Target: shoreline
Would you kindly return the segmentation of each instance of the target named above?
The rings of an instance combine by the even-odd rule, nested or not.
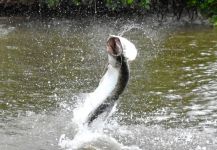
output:
[[[133,14],[129,15],[125,14],[108,15],[108,14],[101,15],[97,14],[81,16],[80,15],[66,16],[48,16],[48,17],[37,15],[28,16],[20,15],[6,16],[8,15],[2,16],[0,14],[0,21],[6,21],[6,20],[10,22],[19,21],[32,21],[36,20],[47,21],[56,19],[65,20],[83,20],[87,19],[89,20],[94,19],[92,20],[98,19],[102,19],[102,18],[110,20],[115,19],[134,20],[136,24],[137,21],[147,22],[145,21],[150,22],[152,19],[154,23],[155,23],[163,25],[164,24],[170,24],[189,25],[203,25],[207,26],[214,27],[212,23],[210,22],[208,18],[206,18],[201,15],[196,17],[197,18],[192,19],[187,15],[183,15],[181,18],[177,19],[177,17],[172,14],[167,14],[162,18],[157,14],[148,13],[144,15]]]

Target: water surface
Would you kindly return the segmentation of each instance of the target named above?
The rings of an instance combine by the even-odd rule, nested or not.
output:
[[[196,25],[185,25],[177,23],[160,24],[156,21],[136,18],[132,19],[120,18],[91,18],[87,19],[77,19],[67,20],[63,19],[39,20],[0,20],[0,149],[8,150],[49,149],[71,149],[83,141],[72,141],[77,132],[72,121],[73,110],[80,101],[79,94],[93,91],[98,84],[107,61],[105,46],[106,40],[109,34],[121,35],[131,40],[137,46],[139,54],[136,60],[130,64],[131,77],[128,87],[122,96],[114,114],[110,117],[100,133],[87,132],[82,137],[84,142],[83,149],[152,149],[207,150],[217,150],[217,39],[217,30],[206,26]],[[65,142],[58,145],[60,137],[65,134]]]

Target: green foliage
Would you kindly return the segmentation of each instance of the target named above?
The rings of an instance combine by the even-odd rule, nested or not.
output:
[[[159,11],[155,13],[157,13],[161,12],[160,9],[168,10],[170,9],[175,12],[187,8],[187,9],[198,10],[204,15],[210,18],[210,19],[213,23],[213,24],[217,25],[217,0],[165,0],[14,0],[16,3],[20,4],[29,5],[36,4],[38,3],[42,10],[43,9],[54,9],[54,10],[59,7],[64,7],[64,9],[67,5],[68,10],[71,8],[79,6],[81,7],[86,6],[91,9],[91,8],[95,9],[98,7],[100,7],[106,11],[106,10],[113,11],[122,11],[128,9],[133,9],[135,10],[140,9],[147,10],[151,8],[156,8],[152,10]],[[9,3],[12,1],[8,1],[5,3]],[[180,7],[182,8],[177,8]]]
[[[150,0],[142,0],[140,3],[141,6],[146,9],[150,9]]]
[[[81,4],[81,0],[72,0],[73,3],[78,6],[79,5]]]
[[[188,5],[190,6],[194,6],[201,10],[202,12],[210,16],[214,15],[216,14],[217,16],[217,0],[188,0]]]
[[[217,0],[188,0],[188,6],[193,7],[191,6],[198,8],[202,13],[211,18],[212,19],[210,19],[212,23],[216,26],[217,26]]]
[[[217,15],[213,15],[215,16],[212,16],[211,21],[213,24],[213,25],[217,27]]]
[[[140,8],[149,9],[150,0],[100,0],[102,1],[98,0],[70,0],[66,1],[69,3],[69,2],[77,6],[84,5],[92,5],[97,1],[98,1],[102,2],[105,6],[106,7],[110,10],[118,10],[122,8]],[[40,0],[38,1],[42,4],[46,4],[49,8],[54,8],[58,6],[63,0]],[[22,1],[28,1],[26,0],[19,0]]]
[[[110,9],[111,10],[117,10],[121,8],[142,8],[149,9],[150,0],[105,0],[106,7]]]
[[[48,7],[53,8],[51,7],[56,7],[60,2],[60,0],[46,0],[46,2],[48,6]]]

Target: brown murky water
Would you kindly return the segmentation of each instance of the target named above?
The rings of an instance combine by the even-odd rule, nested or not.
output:
[[[116,111],[105,128],[103,134],[112,138],[122,146],[117,146],[107,138],[99,140],[93,138],[89,143],[93,149],[133,149],[132,145],[142,149],[158,149],[215,150],[217,145],[217,30],[209,27],[196,25],[180,25],[176,24],[160,25],[156,22],[151,22],[139,20],[116,19],[112,18],[108,19],[91,18],[87,19],[61,20],[55,19],[47,21],[38,20],[14,21],[0,20],[0,149],[8,150],[47,149],[59,149],[58,140],[62,134],[66,134],[71,140],[75,134],[74,126],[71,121],[75,103],[80,99],[76,96],[80,93],[92,92],[97,85],[107,60],[105,49],[105,43],[109,34],[120,34],[129,39],[135,44],[139,52],[139,56],[131,65],[131,78],[127,89],[121,97]]]

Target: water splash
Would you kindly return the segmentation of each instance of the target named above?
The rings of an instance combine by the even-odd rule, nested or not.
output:
[[[85,125],[81,119],[80,121],[78,117],[85,118],[85,115],[89,115],[85,112],[89,112],[83,104],[84,102],[89,100],[88,99],[89,95],[86,95],[85,101],[81,103],[77,102],[77,107],[73,110],[74,114],[74,116],[72,120],[72,122],[75,126],[76,133],[75,133],[73,138],[71,139],[66,136],[66,134],[63,134],[60,136],[58,144],[61,148],[69,150],[88,149],[113,150],[140,150],[139,147],[135,146],[126,146],[121,143],[118,142],[112,135],[108,134],[108,126],[111,126],[102,116],[98,117],[89,127],[86,123]],[[115,105],[109,115],[109,116],[113,116],[111,115],[116,112],[116,105]],[[90,107],[92,106],[87,105]],[[83,96],[82,99],[84,98]]]
[[[15,30],[15,27],[11,27],[11,26],[8,27],[4,25],[0,25],[0,38],[1,38],[7,35],[11,32]]]
[[[121,28],[119,34],[118,32],[118,36],[124,36],[124,34],[132,30],[133,29],[137,29],[142,30],[143,28],[141,25],[132,23],[133,24],[129,24],[125,25]]]
[[[58,146],[59,145],[62,148],[69,149],[67,150],[72,150],[84,148],[99,149],[101,149],[103,146],[103,149],[109,149],[120,150],[122,146],[120,143],[119,143],[113,138],[102,133],[94,131],[92,131],[87,128],[85,129],[84,127],[84,129],[79,131],[75,136],[73,140],[71,140],[64,135],[65,134],[61,135]]]
[[[117,141],[116,139],[111,136],[107,135],[104,133],[95,131],[91,131],[91,130],[86,128],[86,129],[83,130],[78,132],[75,136],[73,140],[71,140],[68,138],[67,138],[65,134],[62,134],[59,140],[59,141],[58,145],[62,148],[69,150],[87,149],[91,149],[108,150],[141,150],[139,147],[135,146],[125,146]]]

